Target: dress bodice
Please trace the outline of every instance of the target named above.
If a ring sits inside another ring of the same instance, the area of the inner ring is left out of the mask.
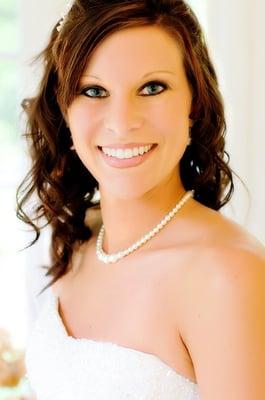
[[[157,356],[113,343],[84,338],[78,339],[69,336],[60,316],[58,308],[58,299],[49,287],[49,295],[33,325],[27,340],[25,355],[25,361],[28,379],[31,387],[35,393],[38,400],[128,400],[199,400],[198,385],[176,372]]]

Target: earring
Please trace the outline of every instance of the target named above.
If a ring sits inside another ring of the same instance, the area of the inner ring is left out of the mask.
[[[71,135],[72,145],[70,148],[70,150],[75,150],[75,146],[74,145],[72,136]]]

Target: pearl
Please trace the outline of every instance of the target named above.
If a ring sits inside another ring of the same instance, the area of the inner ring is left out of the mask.
[[[144,235],[141,239],[137,241],[127,248],[117,253],[110,254],[106,254],[102,248],[104,235],[104,224],[102,224],[100,231],[97,238],[96,249],[96,254],[99,260],[105,263],[114,263],[126,256],[127,256],[137,249],[157,234],[173,217],[176,213],[186,202],[190,198],[194,196],[194,190],[189,190],[191,191],[186,192],[182,198],[170,212],[149,232]]]

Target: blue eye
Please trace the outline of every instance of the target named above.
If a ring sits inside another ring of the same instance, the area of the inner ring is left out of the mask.
[[[163,88],[164,89],[166,89],[168,86],[165,84],[161,82],[157,81],[150,81],[152,82],[148,82],[144,87],[144,88],[147,87],[154,87],[159,86]],[[159,94],[164,91],[164,90],[162,91],[157,92],[159,93],[152,94],[152,93],[151,91],[151,95],[155,95]]]
[[[101,87],[96,85],[92,86],[88,86],[81,90],[81,94],[85,95],[86,97],[93,98],[103,98],[108,96],[97,96],[98,92],[106,90]],[[151,81],[141,87],[141,89],[147,87],[152,87],[158,86],[163,87],[161,88],[166,89],[168,88],[167,84],[164,83],[159,81]],[[161,93],[165,90],[160,90],[157,94],[156,90],[154,94],[152,90],[151,92],[151,96],[153,96]],[[142,96],[149,96],[147,95],[146,94]],[[94,94],[93,96],[93,92],[94,90]],[[87,93],[91,92],[90,93],[90,94]]]
[[[101,96],[96,96],[98,95],[94,96],[93,94],[88,95],[88,92],[93,93],[94,90],[94,94],[101,90],[102,88],[98,86],[91,86],[89,87],[88,87],[82,90],[81,93],[88,97],[103,97]]]

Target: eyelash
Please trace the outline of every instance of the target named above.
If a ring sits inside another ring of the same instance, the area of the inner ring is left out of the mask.
[[[87,91],[91,89],[99,89],[106,90],[101,87],[102,86],[95,85],[91,86],[88,86],[84,88],[80,91],[80,94],[82,94],[90,98],[104,98],[108,96],[90,96],[86,94]],[[167,87],[169,86],[165,83],[160,81],[154,80],[156,81],[151,81],[146,83],[145,85],[140,88],[143,89],[148,86],[155,85],[163,87],[165,89],[169,88]],[[147,95],[143,95],[143,97],[155,96],[159,94],[164,92],[164,90],[162,90],[162,91],[156,94]]]

